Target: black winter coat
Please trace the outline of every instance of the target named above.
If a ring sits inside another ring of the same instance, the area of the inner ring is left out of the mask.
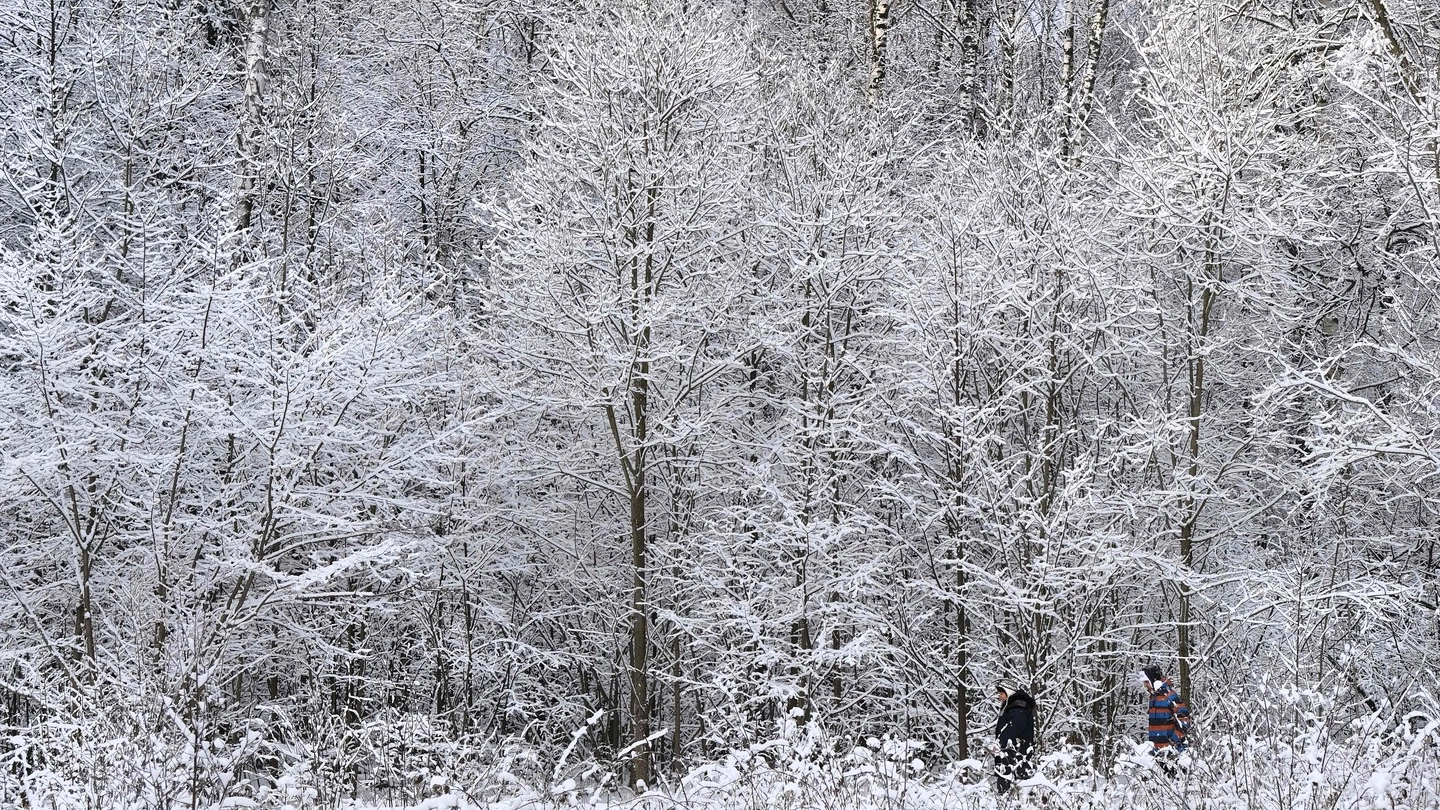
[[[1033,697],[1022,691],[1017,691],[1008,698],[997,719],[996,730],[999,744],[1002,749],[1017,748],[1028,751],[1033,745],[1035,733],[1035,715],[1036,707]]]

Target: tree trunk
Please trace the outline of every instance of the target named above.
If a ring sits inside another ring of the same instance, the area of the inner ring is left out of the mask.
[[[230,237],[236,241],[233,262],[237,265],[244,260],[248,241],[247,233],[253,224],[253,215],[259,182],[259,160],[268,46],[269,15],[271,11],[271,0],[253,0],[246,6],[246,19],[249,29],[246,44],[243,109],[237,136],[237,185]]]
[[[1088,121],[1093,105],[1094,88],[1097,77],[1102,43],[1107,24],[1109,0],[1098,0],[1089,20],[1087,32],[1087,46],[1083,65],[1078,78],[1079,86],[1072,89],[1069,85],[1071,76],[1067,76],[1066,86],[1061,89],[1068,97],[1065,121],[1065,141],[1062,146],[1064,157],[1073,157]],[[1066,46],[1068,63],[1070,50],[1073,46],[1073,37],[1067,37]],[[1070,69],[1067,63],[1067,74]]]
[[[980,22],[976,7],[976,0],[959,0],[958,17],[960,40],[959,70],[961,95],[960,104],[960,113],[964,128],[979,140],[983,139],[984,130],[983,119],[980,110],[979,91]]]
[[[632,571],[629,679],[630,683],[631,741],[636,747],[632,753],[630,781],[633,787],[650,786],[653,772],[653,749],[650,743],[651,708],[648,687],[648,601],[647,582],[648,416],[651,330],[648,325],[642,326],[656,291],[654,250],[647,250],[629,261],[629,282],[631,297],[630,321],[634,328],[634,358],[630,371],[630,449],[628,453],[615,425],[613,407],[610,412],[622,468],[626,473]],[[655,224],[660,192],[658,187],[652,185],[644,190],[645,210],[644,225],[632,231],[632,244],[653,245],[656,237]]]
[[[867,94],[868,103],[874,108],[878,105],[886,70],[886,59],[888,43],[888,32],[893,23],[889,0],[871,0],[870,8],[871,64],[871,71]]]
[[[649,785],[651,780],[651,751],[647,739],[650,733],[650,719],[647,677],[648,655],[648,609],[646,589],[646,494],[642,471],[638,471],[635,486],[630,495],[630,534],[632,573],[631,599],[630,658],[629,674],[631,691],[630,709],[631,717],[631,740],[637,747],[633,753],[631,772],[631,786]],[[643,385],[636,390],[637,407],[643,407]]]
[[[1192,641],[1190,636],[1192,591],[1187,576],[1194,562],[1194,531],[1204,503],[1193,494],[1193,487],[1200,470],[1201,424],[1206,373],[1204,344],[1209,336],[1212,315],[1217,293],[1217,285],[1223,281],[1223,273],[1213,234],[1208,237],[1205,257],[1203,287],[1200,294],[1198,319],[1194,323],[1189,352],[1187,381],[1188,385],[1187,486],[1192,488],[1186,498],[1183,521],[1179,530],[1179,548],[1182,566],[1187,578],[1177,583],[1179,595],[1178,640],[1180,693],[1188,700],[1191,693],[1190,661],[1192,650]]]

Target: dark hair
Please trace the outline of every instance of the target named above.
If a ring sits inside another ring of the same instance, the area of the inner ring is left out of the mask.
[[[1158,666],[1152,665],[1143,668],[1142,672],[1152,681],[1163,680],[1165,676],[1162,670]]]

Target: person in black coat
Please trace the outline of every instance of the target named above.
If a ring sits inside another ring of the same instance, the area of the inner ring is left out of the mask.
[[[997,744],[996,757],[997,789],[1003,794],[1008,792],[1015,781],[1027,778],[1033,773],[1032,755],[1034,750],[1036,707],[1034,699],[1026,692],[1011,684],[1003,682],[997,686],[996,696],[1001,708],[996,723]]]

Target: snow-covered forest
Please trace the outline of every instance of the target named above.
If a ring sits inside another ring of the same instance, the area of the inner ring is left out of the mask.
[[[1436,808],[1440,795],[1440,3],[1408,0],[0,0],[0,806],[71,808],[622,803],[650,807],[991,807],[997,680],[1022,683],[1039,701],[1039,771],[1019,799],[1067,807]],[[1157,771],[1144,747],[1146,699],[1128,678],[1142,664],[1163,666],[1195,711],[1194,767],[1174,780]]]

